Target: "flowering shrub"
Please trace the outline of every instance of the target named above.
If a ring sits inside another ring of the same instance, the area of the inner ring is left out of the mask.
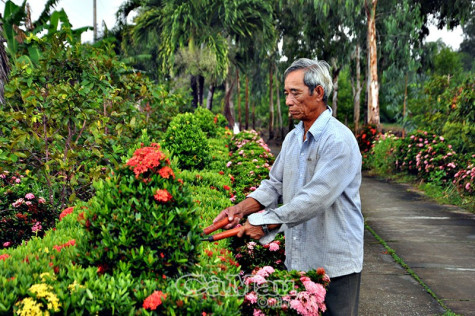
[[[473,195],[475,191],[475,155],[471,155],[471,159],[466,159],[469,161],[464,168],[462,164],[460,164],[462,168],[455,174],[452,183],[457,186],[458,190],[462,192]]]
[[[357,133],[356,137],[362,156],[363,164],[363,168],[367,168],[368,162],[367,164],[367,159],[373,146],[373,143],[378,135],[377,127],[375,125],[367,124],[360,129],[361,130]]]
[[[369,166],[373,169],[380,173],[404,172],[415,176],[427,182],[445,188],[449,188],[453,184],[461,194],[468,195],[474,195],[473,185],[473,181],[475,177],[475,155],[471,154],[463,155],[456,152],[452,146],[444,137],[424,131],[418,131],[404,138],[400,138],[387,134],[379,136],[374,143],[375,145],[370,154]]]
[[[99,273],[110,273],[117,268],[130,270],[134,276],[169,277],[188,270],[197,260],[197,251],[196,246],[199,241],[199,231],[197,219],[193,214],[192,201],[188,192],[176,177],[168,159],[157,143],[137,149],[125,165],[114,171],[110,178],[95,184],[96,194],[85,213],[85,219],[83,223],[86,233],[80,247],[84,262],[96,266]]]
[[[249,273],[257,267],[268,266],[272,266],[280,270],[285,269],[284,260],[285,262],[285,239],[283,234],[278,234],[275,239],[275,240],[268,244],[264,245],[254,241],[244,240],[235,238],[230,246],[233,250],[236,260],[242,267],[243,273]]]
[[[181,169],[202,169],[208,164],[210,159],[209,154],[209,147],[206,135],[194,121],[194,115],[190,113],[184,113],[176,116],[170,123],[165,135],[163,144],[166,149],[170,151],[173,156],[178,158],[178,164]]]
[[[227,164],[227,167],[232,169],[235,181],[234,186],[236,194],[235,200],[238,202],[242,200],[260,184],[262,180],[268,178],[270,168],[275,159],[269,148],[255,130],[244,131],[234,136],[231,141],[230,150],[230,159]]]
[[[242,307],[242,314],[249,315],[319,315],[325,311],[326,307],[324,302],[326,294],[326,288],[329,284],[330,280],[324,269],[320,268],[315,271],[304,272],[292,271],[282,271],[276,270],[271,266],[264,266],[253,271],[252,275],[245,278],[245,284],[249,287]]]
[[[419,131],[402,140],[399,149],[395,153],[396,163],[396,171],[404,171],[418,176],[429,181],[439,183],[446,183],[453,178],[458,169],[457,155],[450,144],[448,144],[442,136],[439,136],[426,132]]]
[[[43,236],[46,230],[54,226],[59,214],[54,210],[49,201],[35,193],[31,193],[28,183],[28,178],[18,174],[13,174],[5,170],[0,176],[0,249],[12,247],[19,245],[24,241],[28,241],[33,236]]]

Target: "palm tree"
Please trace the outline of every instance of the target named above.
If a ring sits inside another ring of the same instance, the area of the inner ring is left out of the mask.
[[[135,42],[142,42],[156,35],[156,46],[158,61],[161,66],[161,71],[174,76],[180,69],[190,69],[182,65],[194,67],[197,71],[189,73],[194,99],[193,106],[197,105],[202,98],[205,75],[210,83],[210,90],[214,90],[214,85],[218,84],[226,78],[231,69],[236,67],[237,63],[229,52],[234,51],[240,44],[250,40],[256,33],[271,29],[272,13],[271,1],[245,0],[232,0],[210,1],[201,0],[193,1],[163,0],[150,0],[144,2],[139,11],[133,33]],[[214,66],[201,69],[190,64],[176,63],[177,56],[183,61],[183,56],[196,56],[200,55],[204,58],[215,61]],[[227,102],[228,121],[233,121],[233,112]],[[228,86],[232,87],[235,76],[228,77]],[[228,95],[231,100],[232,89]]]

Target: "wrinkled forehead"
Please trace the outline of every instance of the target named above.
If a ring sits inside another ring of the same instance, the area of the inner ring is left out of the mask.
[[[300,69],[299,70],[293,71],[289,73],[285,79],[284,83],[284,87],[286,90],[297,89],[302,89],[305,87],[304,80],[304,70]]]

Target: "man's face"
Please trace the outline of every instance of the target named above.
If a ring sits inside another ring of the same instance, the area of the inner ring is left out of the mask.
[[[322,111],[323,88],[321,86],[317,86],[314,90],[312,95],[311,95],[308,87],[304,83],[304,69],[291,72],[286,76],[285,83],[284,92],[286,99],[286,104],[289,108],[289,114],[294,118],[306,122],[312,122],[316,120]]]

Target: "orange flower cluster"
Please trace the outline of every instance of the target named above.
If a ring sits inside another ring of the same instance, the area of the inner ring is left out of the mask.
[[[144,300],[143,304],[143,308],[145,309],[156,310],[157,307],[162,304],[162,299],[165,300],[167,296],[166,294],[162,293],[162,291],[156,291],[154,292]]]
[[[65,217],[70,214],[74,211],[74,207],[69,207],[67,208],[61,212],[60,217],[59,215],[60,221]]]
[[[133,167],[133,171],[138,179],[139,175],[159,166],[161,161],[166,160],[166,156],[160,149],[160,145],[152,142],[151,147],[145,147],[138,149],[134,152],[133,157],[128,160],[126,164],[131,167]]]
[[[76,243],[75,239],[73,239],[61,245],[54,245],[53,248],[57,250],[59,252],[64,248],[72,246],[75,246],[76,244]]]
[[[0,255],[0,261],[3,261],[1,260],[5,261],[6,259],[10,257],[10,255],[8,254],[2,254],[4,255]]]
[[[174,180],[175,178],[175,176],[173,171],[170,167],[166,166],[162,168],[158,171],[159,175],[166,179],[169,179],[170,176],[172,176]]]
[[[154,196],[155,200],[159,201],[160,202],[164,202],[164,203],[169,201],[174,197],[165,189],[158,189],[155,194]]]

